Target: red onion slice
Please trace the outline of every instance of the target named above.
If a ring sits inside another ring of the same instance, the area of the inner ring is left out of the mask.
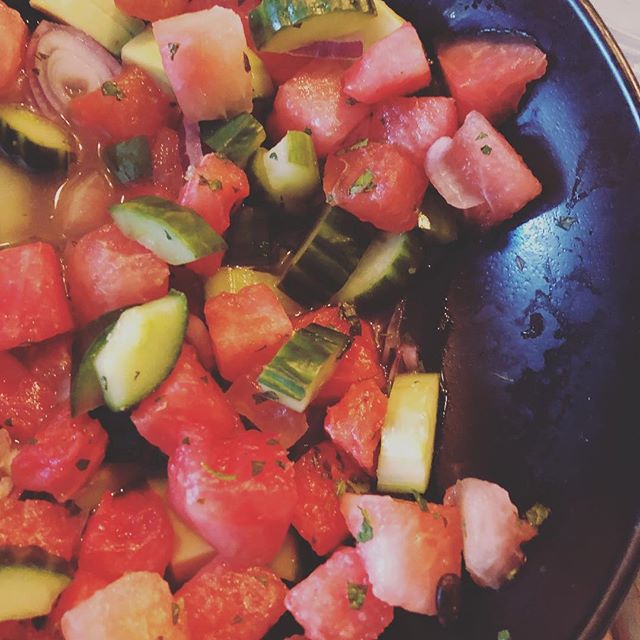
[[[119,74],[121,70],[121,64],[94,40],[75,28],[42,21],[34,32],[28,49],[25,67],[28,71],[29,85],[35,100],[42,113],[49,117],[54,118],[66,112],[67,105],[72,98],[97,89],[106,81]]]
[[[193,123],[184,120],[183,125],[185,137],[185,144],[186,152],[190,165],[196,167],[200,164],[203,158],[203,155],[199,124],[197,122]]]
[[[319,41],[288,52],[293,55],[321,58],[346,59],[356,59],[362,57],[364,48],[362,41]]]

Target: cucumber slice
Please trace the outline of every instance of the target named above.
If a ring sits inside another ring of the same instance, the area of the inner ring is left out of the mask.
[[[382,0],[373,0],[375,5],[377,14],[375,18],[366,22],[363,28],[352,34],[350,34],[349,39],[362,41],[364,46],[365,51],[373,44],[385,38],[403,25],[405,21],[402,17],[395,12]]]
[[[128,237],[140,243],[169,264],[179,265],[188,263],[210,254],[226,249],[226,243],[199,215],[192,210],[156,196],[144,196],[110,207],[110,213],[119,229]]]
[[[272,263],[272,252],[269,213],[265,210],[244,205],[240,210],[233,214],[231,225],[227,234],[229,247],[225,257],[226,264],[233,265],[266,266]]]
[[[208,279],[205,285],[205,296],[207,300],[221,293],[236,293],[245,287],[256,284],[265,284],[273,290],[288,315],[292,316],[302,312],[304,309],[278,288],[279,278],[274,274],[258,271],[244,267],[223,267]]]
[[[71,567],[65,560],[50,555],[38,547],[1,547],[0,552],[0,622],[12,620],[23,620],[48,614],[60,594],[71,581]]]
[[[145,26],[145,22],[127,16],[117,8],[113,0],[29,0],[32,7],[87,34],[115,55],[119,55],[123,46],[135,35],[143,30]]]
[[[71,415],[75,416],[85,413],[103,405],[104,399],[101,386],[96,373],[94,361],[97,355],[106,343],[108,336],[115,324],[115,319],[96,337],[87,350],[81,360],[77,370],[72,377],[70,394],[71,410]]]
[[[65,170],[73,156],[71,138],[63,128],[25,107],[20,105],[2,105],[0,109],[0,147],[8,155],[30,169],[40,172],[60,170]]]
[[[248,113],[242,113],[228,121],[206,121],[200,122],[201,141],[213,151],[226,157],[239,166],[244,168],[251,157],[266,139],[266,133],[261,123]]]
[[[288,264],[279,286],[286,294],[303,305],[311,306],[324,304],[344,286],[370,243],[374,233],[373,226],[360,221],[354,216],[336,207],[328,207],[323,212],[303,244]]]
[[[136,136],[136,137],[120,142],[107,148],[106,153],[107,164],[111,170],[122,184],[126,184],[152,175],[152,165],[151,152],[147,136]]]
[[[310,202],[315,194],[319,192],[321,182],[317,158],[311,135],[300,131],[289,131],[279,143],[270,150],[259,149],[251,162],[251,174],[258,186],[272,203],[291,213],[297,213],[308,210]]]
[[[431,468],[438,407],[440,375],[432,373],[418,373],[397,375],[391,390],[387,411],[381,434],[381,445],[377,470],[378,490],[383,491],[405,493],[417,492],[422,493],[427,489]]]
[[[314,323],[299,330],[284,344],[270,363],[265,366],[257,381],[263,391],[272,395],[273,399],[297,412],[303,413],[334,371],[338,360],[350,346],[352,338],[340,332]]]
[[[418,222],[418,227],[422,232],[425,238],[438,244],[450,244],[458,239],[458,225],[461,218],[460,211],[452,207],[433,189],[429,189],[426,194],[422,204]]]
[[[248,47],[245,52],[251,69],[252,93],[254,99],[265,98],[271,97],[274,93],[274,87],[273,82],[266,67],[260,58]]]
[[[249,13],[249,23],[254,40],[259,50],[275,52],[286,52],[317,41],[332,40],[365,28],[367,22],[375,18],[376,12],[373,0],[325,0],[321,2],[310,0],[263,0],[256,8]]]
[[[160,49],[155,39],[152,28],[149,26],[141,33],[126,43],[122,49],[121,54],[122,60],[124,64],[133,65],[142,69],[152,77],[158,86],[169,96],[173,96],[174,94],[163,66]]]
[[[130,308],[123,312],[108,335],[106,343],[95,357],[94,364],[107,406],[114,411],[121,411],[129,408],[141,401],[163,382],[173,368],[181,350],[187,325],[188,312],[186,296],[182,292],[171,291],[167,296],[142,305]]]
[[[399,234],[383,233],[373,240],[364,254],[358,265],[344,286],[334,297],[335,302],[350,302],[364,306],[373,306],[386,303],[392,298],[398,297],[420,265],[423,258],[422,248],[416,237],[409,233]]]

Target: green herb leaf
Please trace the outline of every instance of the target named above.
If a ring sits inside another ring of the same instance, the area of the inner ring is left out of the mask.
[[[287,469],[286,468],[286,464],[282,461],[280,460],[276,460],[276,465],[283,470]]]
[[[511,639],[511,635],[509,631],[505,629],[500,631],[499,631],[497,635],[497,640],[509,640]]]
[[[374,179],[374,175],[368,168],[364,173],[360,175],[349,189],[349,194],[353,196],[359,194],[363,192],[369,192],[375,189]]]
[[[269,158],[273,160],[278,161],[278,157],[276,152],[272,152],[269,154]]]
[[[252,476],[256,476],[260,474],[263,470],[265,465],[265,461],[252,461]]]
[[[480,132],[476,138],[476,141],[482,140],[488,138],[488,134],[485,132]]]
[[[423,512],[429,512],[428,504],[426,500],[423,495],[416,491],[413,491],[412,493],[415,500],[418,505]]]
[[[551,513],[550,508],[543,505],[539,503],[535,503],[526,513],[527,522],[538,529],[547,519]]]
[[[220,480],[228,481],[232,481],[237,480],[237,476],[233,474],[229,474],[212,469],[209,465],[204,462],[201,462],[201,465],[204,470],[212,476]]]
[[[218,191],[222,189],[222,184],[221,180],[217,179],[209,180],[203,175],[199,174],[199,179],[198,183],[202,186],[207,186],[213,191]]]
[[[182,444],[185,445],[190,445],[191,442],[189,437],[184,437],[182,440]]]
[[[341,497],[346,493],[347,489],[347,484],[345,480],[341,479],[336,482],[336,495],[337,497]]]
[[[115,97],[117,101],[122,101],[125,97],[125,95],[116,82],[112,80],[110,80],[103,83],[101,87],[101,91],[104,96]]]
[[[358,610],[362,608],[368,591],[368,585],[364,584],[359,584],[348,582],[347,585],[347,592],[350,608]]]
[[[304,129],[304,133],[306,133],[308,135],[312,135],[312,131],[309,127],[305,127]]]
[[[483,145],[485,146],[481,147],[481,151],[484,155],[488,156],[491,155],[492,151],[492,147],[488,145]]]
[[[369,517],[367,510],[359,507],[361,513],[363,518],[361,528],[356,537],[357,541],[363,543],[369,541],[373,538],[374,534]]]
[[[12,418],[6,418],[4,421],[3,425],[7,427],[11,427],[13,426],[13,422]]]
[[[278,401],[278,396],[275,392],[271,391],[266,391],[258,393],[252,395],[252,400],[253,398],[255,404],[258,405],[263,403],[267,401]]]
[[[171,42],[169,43],[168,44],[168,48],[170,56],[171,61],[173,61],[180,47],[180,43]]]
[[[266,441],[266,444],[272,446],[280,444],[278,440],[274,438],[271,438]]]

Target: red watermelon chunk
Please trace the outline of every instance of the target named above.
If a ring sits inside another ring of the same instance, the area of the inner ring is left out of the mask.
[[[273,110],[268,122],[269,133],[273,139],[280,140],[289,130],[310,131],[318,156],[322,158],[339,148],[347,136],[369,113],[369,107],[362,104],[354,104],[342,90],[343,75],[349,64],[342,61],[318,60],[310,63],[279,87],[274,102]]]
[[[267,285],[257,284],[245,287],[236,293],[222,293],[208,300],[205,306],[205,314],[211,337],[217,366],[222,376],[228,380],[234,380],[271,360],[292,332],[292,324],[286,312],[275,294]]]
[[[444,503],[459,506],[463,524],[463,541],[465,565],[475,582],[481,586],[497,589],[505,582],[512,571],[519,569],[525,559],[520,547],[522,543],[529,541],[537,534],[537,530],[526,521],[519,518],[517,508],[512,504],[508,492],[496,484],[474,478],[465,478],[447,490]]]
[[[424,512],[418,504],[385,496],[347,494],[341,498],[341,508],[350,531],[358,543],[357,547],[365,565],[375,596],[393,606],[398,606],[413,612],[431,615],[436,613],[436,591],[438,582],[443,575],[451,573],[460,576],[461,570],[462,536],[459,511],[454,507],[432,504],[424,505]]]
[[[375,43],[364,53],[363,57],[352,65],[344,74],[344,92],[356,101],[368,104],[372,104],[394,97],[411,94],[429,85],[431,81],[431,71],[420,38],[412,25],[407,22],[383,39]]]
[[[450,42],[444,42],[438,47],[437,54],[448,86],[452,96],[456,99],[460,122],[472,111],[478,111],[494,124],[498,124],[506,118],[516,112],[529,82],[539,79],[545,74],[547,67],[546,55],[529,39],[500,35],[484,35],[472,37],[463,37]]]
[[[38,342],[73,329],[73,322],[63,280],[60,261],[51,245],[40,242],[0,250],[0,299],[2,303],[0,310],[0,352],[30,342]]]
[[[331,442],[322,442],[305,453],[294,465],[298,499],[293,516],[293,525],[304,539],[308,541],[318,555],[325,555],[332,551],[347,538],[349,532],[340,509],[339,497],[349,491],[368,491],[370,483],[354,462],[339,452]]]
[[[65,640],[159,640],[187,640],[188,636],[184,629],[179,609],[175,604],[167,583],[156,573],[142,571],[129,573],[96,592],[90,597],[66,612],[62,618],[61,626]]]
[[[324,425],[327,432],[335,444],[354,458],[359,465],[371,475],[375,474],[375,454],[380,441],[380,431],[385,418],[388,400],[375,381],[371,379],[352,385],[339,403],[331,407],[327,411]]]
[[[69,560],[73,557],[80,541],[80,537],[84,524],[84,518],[70,515],[69,511],[62,506],[41,500],[31,500],[19,501],[12,498],[6,498],[0,501],[0,546],[17,546],[21,547],[32,546],[40,547],[50,554]]]
[[[184,607],[190,637],[195,640],[261,640],[285,611],[284,602],[287,589],[280,579],[268,568],[255,566],[244,569],[235,567],[225,562],[215,560],[204,567],[177,592],[176,601]]]
[[[409,154],[418,165],[422,166],[427,151],[435,141],[444,136],[453,136],[458,128],[457,112],[454,99],[442,97],[400,97],[391,99],[376,105],[372,116],[369,132],[369,140],[394,144]]]
[[[80,321],[86,323],[110,311],[123,307],[143,303],[166,295],[168,288],[169,269],[165,263],[141,245],[123,235],[114,224],[108,224],[86,234],[77,243],[68,245],[64,257],[67,268],[67,277],[74,309]]]
[[[453,138],[442,137],[427,152],[425,168],[431,182],[450,205],[465,210],[465,216],[472,222],[486,228],[508,219],[541,193],[542,186],[527,166],[522,158],[502,135],[480,113],[473,111],[467,116],[463,125]]]
[[[220,388],[207,371],[202,367],[192,346],[185,344],[173,370],[168,378],[132,412],[131,418],[141,435],[168,455],[172,454],[177,447],[186,440],[202,440],[227,438],[242,432],[241,422]]]
[[[313,640],[376,640],[393,619],[393,608],[377,598],[372,589],[364,564],[358,551],[352,548],[342,548],[337,551],[323,564],[290,591],[285,600],[285,605],[305,631],[304,639]]]
[[[162,56],[163,65],[185,118],[191,122],[206,120],[225,119],[242,112],[250,112],[252,108],[252,94],[250,68],[246,65],[244,51],[247,45],[241,19],[234,11],[221,7],[214,7],[208,10],[184,14],[154,22],[153,31]]]

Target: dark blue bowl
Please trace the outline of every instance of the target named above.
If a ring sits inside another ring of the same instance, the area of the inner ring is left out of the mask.
[[[383,638],[400,640],[429,639],[495,640],[499,630],[508,629],[513,640],[600,640],[634,577],[640,556],[639,423],[635,394],[640,390],[640,87],[589,3],[580,0],[393,0],[392,6],[413,22],[427,42],[449,33],[512,29],[530,34],[549,55],[549,75],[534,87],[518,117],[503,128],[544,184],[544,195],[511,222],[483,237],[464,240],[436,278],[426,280],[410,301],[410,319],[423,336],[424,352],[434,355],[433,326],[441,321],[443,289],[448,322],[443,363],[449,400],[439,433],[431,493],[436,500],[456,478],[472,475],[493,480],[508,488],[521,509],[539,501],[550,506],[553,514],[537,539],[528,546],[528,562],[516,579],[498,592],[483,591],[465,582],[463,616],[458,628],[445,631],[433,620],[400,612]],[[269,637],[284,637],[286,620]],[[26,1],[9,1],[27,14]]]

